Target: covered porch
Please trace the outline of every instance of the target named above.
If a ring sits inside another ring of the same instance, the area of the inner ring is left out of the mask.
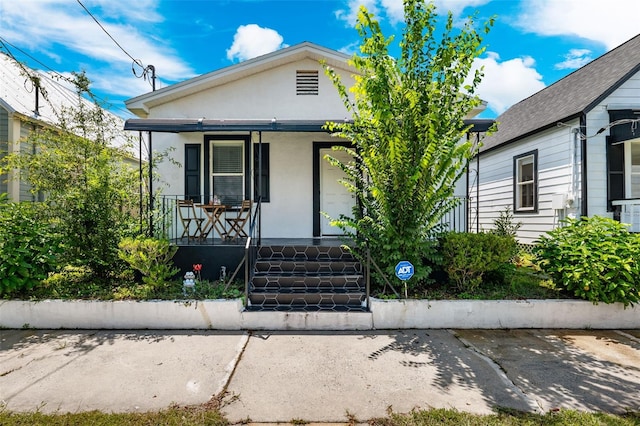
[[[154,221],[161,220],[164,233],[172,240],[197,234],[197,217],[203,220],[202,227],[209,221],[203,206],[220,204],[226,206],[220,221],[225,226],[244,200],[252,200],[251,221],[255,217],[256,237],[291,238],[335,237],[341,233],[322,212],[326,212],[331,217],[352,213],[356,199],[337,181],[344,176],[330,170],[323,159],[326,154],[334,156],[343,152],[330,150],[334,145],[347,145],[348,142],[334,138],[324,129],[325,123],[338,120],[218,120],[196,119],[128,119],[125,124],[125,130],[147,132],[151,151],[151,140],[155,133],[160,133],[165,147],[170,144],[177,150],[176,165],[166,164],[161,171],[162,179],[172,185],[168,194],[155,194],[154,182],[149,180],[149,213],[160,204],[161,218],[149,217],[150,229]],[[448,220],[453,229],[464,231],[468,228],[469,216],[466,190],[456,195],[463,200],[459,209],[449,215]],[[185,222],[181,220],[175,204],[181,200],[191,200],[195,207],[191,229],[185,232]],[[468,119],[464,124],[470,127],[469,134],[486,132],[494,120]],[[211,229],[202,242],[216,246],[221,233],[219,229]],[[229,160],[224,164],[216,158]],[[148,165],[153,166],[153,158]]]

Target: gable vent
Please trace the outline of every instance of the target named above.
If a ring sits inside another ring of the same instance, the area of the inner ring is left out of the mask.
[[[313,71],[309,70],[296,70],[296,95],[318,95],[319,80],[318,79],[318,71],[316,70]]]

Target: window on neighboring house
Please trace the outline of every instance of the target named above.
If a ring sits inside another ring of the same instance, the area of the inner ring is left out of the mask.
[[[317,70],[296,70],[296,95],[318,95],[319,87],[319,79]]]
[[[625,147],[629,152],[625,152],[625,158],[628,159],[629,164],[627,165],[628,175],[628,182],[626,186],[628,189],[626,196],[628,198],[640,198],[640,142],[637,140],[625,142]]]
[[[262,202],[270,202],[269,173],[269,143],[261,143],[262,151],[260,156],[260,144],[254,144],[254,150],[253,148],[254,156],[254,201],[258,202],[259,195],[262,195]]]
[[[537,150],[514,157],[514,212],[537,212]]]
[[[213,141],[212,146],[212,193],[217,196],[221,203],[227,205],[239,205],[244,198],[244,184],[245,180],[244,157],[244,149],[243,142],[239,141]]]

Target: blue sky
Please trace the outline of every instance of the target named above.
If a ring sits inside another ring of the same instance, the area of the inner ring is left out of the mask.
[[[157,87],[162,87],[294,44],[307,41],[352,54],[357,50],[359,38],[354,27],[355,11],[362,3],[376,14],[386,35],[396,34],[396,41],[400,41],[402,30],[402,0],[79,0],[43,0],[0,0],[0,47],[33,68],[54,70],[62,74],[85,70],[95,93],[113,104],[112,111],[124,117],[128,117],[123,101],[151,90],[149,82],[134,75],[130,55],[144,65],[154,64],[157,74]],[[640,0],[436,0],[438,14],[444,17],[450,9],[458,22],[477,11],[479,23],[495,15],[496,23],[484,41],[488,51],[476,61],[478,66],[484,66],[485,77],[478,93],[489,105],[483,116],[494,118],[510,106],[552,83],[639,33]],[[86,7],[122,48],[113,41],[81,6]],[[142,68],[133,64],[138,76]]]

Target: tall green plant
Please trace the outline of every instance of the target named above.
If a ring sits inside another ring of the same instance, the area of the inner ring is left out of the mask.
[[[126,164],[131,159],[126,150],[128,142],[122,131],[120,122],[97,105],[86,101],[82,96],[87,90],[87,82],[83,74],[77,74],[77,106],[58,109],[56,127],[36,127],[22,143],[33,146],[34,150],[25,150],[7,155],[0,165],[1,170],[19,170],[21,178],[30,183],[32,192],[44,195],[44,211],[64,239],[66,248],[62,260],[65,264],[89,267],[96,278],[109,278],[123,266],[117,255],[117,245],[121,238],[130,234],[137,224],[136,215],[139,197],[137,168]]]
[[[384,37],[378,23],[364,7],[359,10],[357,28],[362,40],[359,54],[354,55],[349,63],[357,70],[354,87],[348,90],[333,69],[325,65],[326,73],[332,81],[353,118],[353,123],[328,123],[328,128],[340,136],[353,142],[353,148],[345,148],[355,159],[352,163],[343,164],[333,158],[328,159],[347,173],[345,185],[358,196],[358,206],[351,217],[334,218],[334,222],[353,238],[361,249],[370,248],[374,259],[391,275],[398,260],[409,260],[415,265],[415,283],[431,273],[428,259],[434,255],[433,238],[445,213],[455,206],[454,187],[477,148],[465,138],[467,128],[462,120],[481,102],[474,92],[482,77],[481,71],[472,72],[473,61],[485,50],[471,16],[461,30],[455,30],[453,16],[449,13],[442,35],[436,31],[436,13],[432,3],[416,0],[404,0],[405,28],[400,46],[401,54],[397,60],[388,51],[393,39]],[[493,23],[489,20],[482,29],[486,34]]]

